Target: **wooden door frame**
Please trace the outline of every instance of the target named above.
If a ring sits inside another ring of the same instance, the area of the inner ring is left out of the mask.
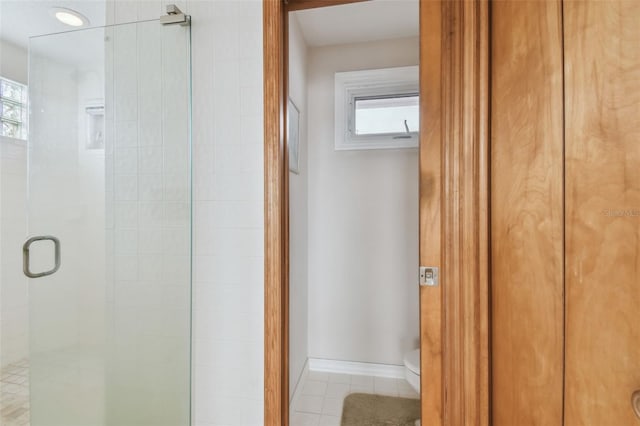
[[[422,421],[426,425],[488,425],[490,421],[489,282],[489,6],[488,0],[420,0],[420,55],[421,119],[420,152],[420,265],[440,267],[440,286],[420,288],[421,380]],[[285,73],[287,69],[287,23],[288,11],[346,3],[360,0],[263,0],[264,64],[264,110],[265,290],[264,321],[264,425],[269,426],[289,426],[288,311],[289,286],[288,174],[285,129],[287,91]]]

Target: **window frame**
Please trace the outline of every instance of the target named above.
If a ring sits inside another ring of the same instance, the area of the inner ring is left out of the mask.
[[[360,134],[356,133],[357,128],[358,102],[375,101],[383,101],[416,98],[417,115],[419,115],[419,93],[412,91],[407,92],[395,91],[393,93],[389,94],[384,93],[379,95],[373,95],[367,94],[363,96],[354,95],[351,99],[349,107],[348,130],[354,138],[358,138],[374,136],[393,136],[394,138],[407,138],[414,135],[418,135],[419,131],[392,132],[364,133]],[[389,109],[397,106],[388,105]]]
[[[21,87],[24,92],[23,101],[17,101],[11,98],[3,97],[0,89],[0,137],[18,141],[25,142],[28,140],[28,122],[29,118],[28,101],[28,85],[0,76],[0,86],[3,81],[13,85]],[[23,120],[17,120],[3,116],[2,103],[6,103],[15,105],[23,111]],[[19,137],[4,135],[2,128],[2,122],[7,122],[16,124],[20,127],[21,133]]]
[[[419,143],[419,132],[401,133],[388,133],[357,135],[355,131],[355,108],[356,99],[368,98],[373,99],[407,96],[419,96],[419,77],[418,66],[388,68],[335,73],[335,140],[334,147],[336,151],[345,150],[396,149],[411,148],[417,148]]]

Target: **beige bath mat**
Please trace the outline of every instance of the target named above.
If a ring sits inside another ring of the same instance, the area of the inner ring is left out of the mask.
[[[420,400],[416,399],[405,398],[359,393],[355,393],[347,396],[344,401],[341,426],[414,426],[415,420],[420,417]]]

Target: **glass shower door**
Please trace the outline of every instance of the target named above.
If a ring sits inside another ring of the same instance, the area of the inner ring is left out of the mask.
[[[30,318],[30,389],[32,426],[181,426],[190,424],[191,282],[190,28],[178,25],[162,25],[156,20],[35,37],[30,40],[29,75],[30,104],[28,229],[31,239],[24,245],[25,273],[29,276]]]

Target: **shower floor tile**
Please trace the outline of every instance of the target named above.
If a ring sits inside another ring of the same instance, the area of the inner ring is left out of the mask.
[[[24,360],[10,365],[0,371],[0,423],[4,426],[29,426],[30,422],[29,393],[29,365],[27,360]]]

